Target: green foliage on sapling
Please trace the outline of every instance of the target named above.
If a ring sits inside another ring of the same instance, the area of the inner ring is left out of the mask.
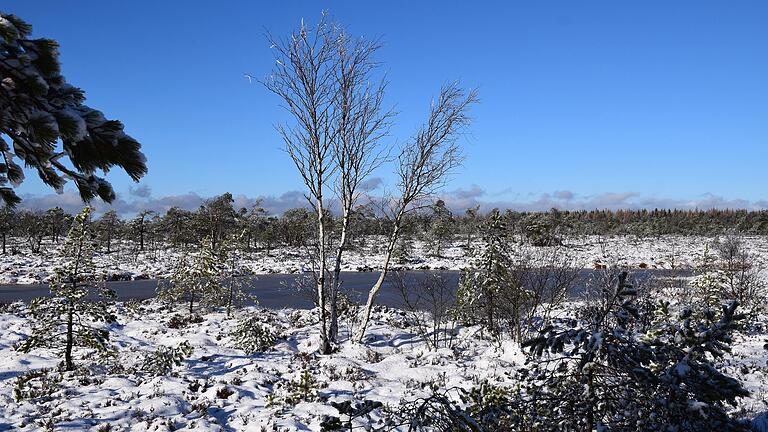
[[[480,228],[480,233],[484,246],[481,251],[474,250],[473,268],[462,275],[456,297],[456,305],[455,312],[458,318],[469,324],[481,323],[494,334],[498,333],[501,303],[505,303],[506,314],[512,317],[511,327],[513,331],[513,336],[518,336],[516,322],[526,303],[528,294],[524,287],[519,286],[513,278],[512,271],[514,266],[507,236],[506,222],[498,210],[494,210]]]
[[[64,357],[64,366],[66,370],[74,370],[73,351],[75,347],[88,348],[102,353],[109,352],[109,332],[107,328],[95,324],[100,323],[112,323],[116,320],[111,310],[114,292],[106,288],[104,275],[98,275],[93,260],[95,241],[91,220],[91,209],[87,207],[77,215],[67,236],[62,252],[64,263],[55,269],[50,284],[51,297],[35,298],[30,305],[30,312],[34,323],[31,335],[16,348],[22,352],[28,352],[36,348],[47,348],[55,350]]]
[[[243,265],[241,257],[243,252],[241,248],[244,244],[244,240],[246,237],[246,231],[244,231],[238,236],[226,237],[220,244],[218,257],[220,264],[219,278],[220,282],[218,293],[220,297],[218,303],[226,307],[227,317],[231,316],[233,309],[241,306],[246,302],[255,300],[254,296],[251,295],[246,291],[250,284],[252,271]]]
[[[158,284],[158,298],[165,301],[174,302],[188,302],[189,317],[193,316],[196,303],[209,307],[221,305],[221,285],[219,279],[219,262],[211,239],[206,238],[202,241],[198,252],[192,256],[183,256],[177,263],[169,279]]]

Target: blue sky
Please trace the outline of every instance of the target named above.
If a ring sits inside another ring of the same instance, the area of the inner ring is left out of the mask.
[[[443,83],[459,78],[464,85],[478,88],[481,101],[472,114],[475,119],[464,145],[469,159],[445,190],[456,206],[481,202],[491,205],[586,207],[637,206],[729,206],[768,207],[766,164],[768,149],[768,1],[643,1],[454,2],[450,1],[295,1],[273,2],[243,1],[100,1],[10,0],[1,7],[33,23],[35,36],[58,39],[65,77],[86,91],[89,104],[125,122],[127,131],[142,142],[151,170],[142,182],[147,188],[129,193],[130,180],[117,170],[108,175],[124,200],[144,200],[183,196],[210,196],[227,191],[248,197],[273,196],[302,189],[300,179],[283,151],[273,125],[285,118],[276,98],[258,84],[249,84],[243,73],[266,77],[274,61],[263,33],[286,34],[303,19],[314,23],[324,8],[354,34],[381,38],[385,45],[378,54],[390,81],[388,101],[399,113],[387,145],[407,140],[424,117],[431,98]],[[51,193],[30,173],[20,192],[37,196]],[[377,174],[387,184],[392,182],[386,168]]]

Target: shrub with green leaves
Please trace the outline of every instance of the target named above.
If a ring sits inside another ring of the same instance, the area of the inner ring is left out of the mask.
[[[241,318],[231,335],[233,341],[232,344],[235,348],[243,350],[248,355],[268,350],[274,346],[277,336],[275,332],[268,326],[261,323],[255,315],[250,314]]]
[[[150,375],[157,376],[169,375],[172,372],[174,367],[181,365],[193,352],[193,348],[188,341],[184,341],[175,347],[161,346],[156,350],[147,354],[141,367],[140,370]]]

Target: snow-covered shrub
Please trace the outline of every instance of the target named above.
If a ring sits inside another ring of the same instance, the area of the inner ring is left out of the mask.
[[[20,302],[0,302],[0,314],[18,315],[22,313],[25,308],[24,304]]]
[[[298,375],[289,379],[283,378],[273,384],[272,392],[267,395],[266,400],[266,406],[293,406],[301,402],[315,402],[321,400],[318,391],[321,387],[321,383],[315,377],[315,369],[309,365],[311,358],[303,354],[299,354],[303,366]]]
[[[460,400],[464,397],[466,390],[459,388],[453,388],[435,393],[428,396],[409,401],[406,401],[395,407],[384,407],[384,414],[389,430],[399,430],[398,427],[403,427],[410,431],[416,432],[441,431],[472,432],[478,431],[482,432],[486,431],[471,414],[467,409],[461,407]]]
[[[704,307],[713,308],[730,301],[737,301],[746,311],[754,314],[765,308],[765,304],[768,297],[768,284],[765,278],[765,268],[756,255],[748,251],[741,236],[734,233],[728,233],[721,239],[715,239],[713,243],[705,246],[704,253],[698,260],[698,273],[689,283],[688,301]]]
[[[472,268],[462,274],[456,296],[456,306],[452,312],[461,323],[470,325],[481,324],[495,338],[504,330],[517,341],[524,340],[536,321],[547,321],[550,311],[562,302],[578,273],[560,248],[532,251],[515,258],[510,246],[506,219],[495,209],[480,226],[480,236],[484,247],[473,251]]]
[[[723,273],[719,271],[713,271],[694,277],[689,284],[694,291],[695,299],[700,302],[706,307],[712,308],[720,304],[726,298],[726,293],[727,279]]]
[[[539,247],[559,245],[563,242],[559,237],[559,231],[562,223],[561,219],[562,215],[559,211],[553,209],[552,211],[545,213],[529,213],[522,222],[522,227],[525,237],[531,245]]]
[[[122,304],[124,314],[130,318],[135,318],[143,316],[147,313],[147,309],[144,305],[140,300],[131,299],[126,301]]]
[[[250,314],[241,318],[231,334],[233,347],[242,350],[247,354],[252,354],[265,351],[271,349],[274,345],[278,335],[268,326],[261,323],[256,315]]]
[[[722,238],[715,241],[713,247],[717,253],[717,268],[725,279],[724,286],[724,294],[728,300],[736,300],[743,306],[751,310],[765,307],[765,303],[768,296],[768,285],[764,276],[766,270],[765,265],[761,263],[757,255],[748,250],[742,235],[731,232]]]
[[[222,387],[220,387],[216,392],[216,397],[220,399],[226,399],[230,396],[235,393],[232,389],[226,386]]]
[[[512,430],[513,423],[510,419],[513,404],[516,403],[513,396],[513,391],[507,388],[495,385],[487,380],[483,380],[466,392],[463,399],[467,403],[469,415],[487,430]]]
[[[42,398],[48,398],[54,393],[61,390],[61,383],[63,379],[62,373],[54,371],[50,369],[39,369],[18,376],[14,382],[13,395],[16,402]]]
[[[469,391],[459,390],[451,397],[448,391],[434,392],[432,396],[403,404],[393,418],[403,420],[413,430],[451,430],[470,431],[501,430],[530,430],[667,431],[688,432],[708,430],[727,431],[748,431],[748,423],[729,416],[730,406],[736,406],[737,399],[750,395],[738,381],[722,372],[714,361],[730,350],[731,334],[746,316],[736,313],[737,303],[731,303],[718,310],[704,310],[697,316],[688,308],[672,313],[668,303],[664,303],[650,330],[644,333],[638,324],[639,310],[633,301],[637,291],[627,281],[627,273],[617,276],[614,291],[583,320],[570,319],[556,322],[541,331],[539,336],[525,343],[528,354],[526,366],[516,371],[518,385],[502,389],[490,383],[481,383]]]
[[[325,375],[329,381],[339,381],[360,382],[372,378],[373,374],[362,368],[352,365],[341,367],[337,367],[333,365],[327,365],[324,371]]]
[[[204,321],[203,317],[198,314],[189,315],[173,314],[167,323],[167,327],[174,329],[180,329],[186,327],[191,324],[200,323]]]
[[[143,363],[140,368],[141,371],[154,376],[160,376],[170,374],[175,366],[181,365],[193,352],[193,348],[188,341],[184,341],[175,347],[163,346],[158,347],[155,351],[148,353],[145,357]]]
[[[433,389],[429,396],[401,402],[398,406],[383,406],[382,413],[388,426],[393,430],[399,426],[407,427],[409,431],[429,432],[436,431],[478,432],[532,430],[539,429],[517,429],[512,414],[519,401],[513,391],[492,384],[488,381],[482,381],[469,390],[458,387],[441,390]]]
[[[548,430],[556,427],[568,430],[627,430],[650,431],[664,430],[691,431],[707,430],[730,431],[746,430],[742,424],[728,416],[728,405],[734,406],[738,398],[750,395],[738,381],[718,370],[713,361],[729,351],[732,333],[745,316],[736,313],[737,303],[730,303],[719,311],[705,310],[698,319],[690,309],[683,309],[678,315],[661,313],[653,328],[645,333],[638,333],[635,324],[639,314],[633,298],[637,292],[626,280],[626,273],[621,273],[612,294],[587,322],[570,321],[544,329],[539,336],[524,344],[529,348],[530,366],[520,372],[524,378],[522,388],[512,406],[516,407],[512,418],[520,422],[516,427],[521,429]]]
[[[318,400],[318,393],[319,385],[313,373],[308,369],[303,369],[298,378],[288,381],[285,390],[286,392],[284,402],[291,405],[294,405],[300,402],[309,402]]]
[[[400,265],[405,265],[410,263],[414,258],[414,241],[409,229],[405,229],[403,235],[397,240],[393,255],[394,262]]]
[[[521,309],[527,301],[529,294],[525,288],[514,281],[512,277],[513,263],[508,241],[506,223],[498,210],[494,210],[489,215],[487,221],[481,225],[480,230],[484,248],[480,251],[474,251],[473,268],[462,275],[456,297],[456,306],[453,311],[454,315],[465,324],[481,324],[493,335],[498,335],[501,329],[500,316],[500,309],[502,302],[499,297],[504,290],[508,302],[507,306],[513,309],[512,314],[516,317],[522,313]]]

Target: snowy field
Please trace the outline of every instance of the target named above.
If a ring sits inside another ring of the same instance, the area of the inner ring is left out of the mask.
[[[381,424],[389,407],[453,387],[470,388],[485,377],[500,385],[512,385],[510,372],[525,360],[520,348],[512,342],[491,343],[478,337],[481,329],[474,327],[460,328],[451,348],[429,350],[409,326],[404,313],[390,309],[377,310],[365,344],[343,342],[335,354],[324,356],[315,355],[320,340],[313,312],[305,310],[271,310],[248,308],[228,319],[224,313],[204,313],[202,321],[177,330],[168,326],[170,312],[157,303],[118,304],[118,323],[111,326],[114,357],[95,362],[85,351],[78,352],[79,371],[51,374],[47,385],[34,384],[38,393],[18,400],[14,393],[20,375],[42,368],[55,368],[58,361],[45,349],[22,355],[12,348],[28,334],[29,323],[22,304],[10,306],[0,316],[0,430],[40,430],[49,427],[59,430],[136,431],[196,430],[201,431],[319,431],[323,415],[339,415],[329,402],[375,400],[385,405],[371,414],[370,424]],[[765,410],[768,393],[768,367],[766,363],[765,334],[738,334],[733,353],[723,363],[726,372],[743,381],[753,395],[743,400],[735,411],[750,419]],[[251,314],[279,335],[273,349],[250,355],[234,347],[230,333],[242,315]],[[176,346],[188,340],[194,351],[166,376],[156,376],[143,370],[144,357],[160,346]],[[765,315],[760,317],[760,326],[768,325]]]
[[[64,374],[52,393],[32,401],[15,402],[13,392],[15,376],[35,369],[56,367],[57,362],[45,350],[29,355],[16,353],[12,347],[23,338],[29,325],[23,307],[14,314],[0,314],[0,420],[0,429],[13,427],[35,429],[48,423],[72,430],[98,429],[108,423],[116,430],[281,430],[318,430],[322,415],[339,415],[327,402],[334,401],[371,399],[395,406],[402,399],[427,395],[430,389],[472,385],[474,378],[487,377],[504,382],[508,370],[523,360],[520,351],[512,345],[495,346],[472,336],[479,329],[467,328],[460,330],[455,348],[429,351],[417,336],[405,329],[405,318],[396,310],[378,310],[365,344],[343,343],[336,355],[316,356],[319,337],[312,312],[305,310],[287,310],[245,309],[237,314],[253,313],[280,334],[273,350],[249,356],[234,348],[229,334],[237,321],[220,313],[205,314],[203,321],[181,329],[168,328],[168,312],[156,304],[144,304],[137,311],[121,304],[118,324],[112,327],[112,341],[118,349],[116,357],[86,370]],[[193,354],[168,376],[153,377],[139,371],[144,354],[160,345],[174,346],[188,340],[194,348]]]
[[[632,268],[690,268],[696,265],[713,242],[713,237],[667,236],[654,238],[586,236],[566,239],[560,250],[574,266],[582,268],[595,268],[604,265]],[[97,254],[95,261],[98,267],[122,278],[159,278],[168,276],[179,255],[177,251],[166,248],[150,252],[133,253],[133,245],[124,245],[116,252],[109,254]],[[21,248],[22,252],[15,255],[0,255],[0,284],[33,284],[47,281],[59,258],[58,245],[46,245],[40,254],[30,254],[25,246]],[[273,250],[268,254],[264,251],[254,251],[243,256],[244,264],[256,274],[281,273],[296,273],[310,268],[307,251],[301,248],[280,247]],[[471,260],[464,241],[456,241],[445,248],[441,257],[428,256],[424,242],[415,241],[412,256],[407,262],[395,266],[405,269],[459,270],[468,267]],[[383,239],[372,237],[365,239],[364,244],[345,253],[342,271],[378,270],[384,262]],[[743,237],[746,249],[762,264],[768,263],[768,238],[759,236]],[[519,256],[542,253],[548,249],[519,244],[513,244],[513,252]]]
[[[349,338],[359,316],[354,307],[342,309],[338,348],[330,355],[318,355],[320,341],[318,310],[243,308],[229,316],[221,310],[200,310],[199,319],[178,323],[186,316],[185,305],[168,306],[155,300],[115,304],[116,323],[105,325],[110,335],[110,355],[104,356],[83,348],[75,348],[76,371],[59,372],[60,357],[53,351],[39,347],[26,354],[15,349],[31,336],[34,325],[27,303],[0,304],[0,430],[189,431],[320,431],[325,416],[340,416],[331,403],[371,401],[382,403],[365,418],[356,420],[356,430],[369,430],[368,426],[383,427],[404,404],[455,388],[471,389],[486,379],[497,386],[515,388],[515,370],[523,366],[527,354],[507,336],[490,340],[480,326],[457,326],[437,349],[426,343],[414,313],[385,307],[376,308],[364,343],[354,343]],[[583,269],[605,264],[639,268],[685,268],[697,266],[712,243],[712,238],[671,237],[649,240],[620,237],[571,239],[562,250]],[[721,371],[739,380],[751,394],[730,410],[736,418],[768,418],[768,317],[763,304],[745,327],[735,333],[732,352],[715,361]],[[174,260],[172,252],[140,255],[136,262],[125,252],[98,256],[97,262],[114,270],[149,277],[162,276]],[[43,255],[24,258],[20,255],[2,257],[5,282],[27,283],[45,280],[57,260],[52,248]],[[255,253],[249,263],[256,272],[296,272],[305,265],[300,250],[278,249],[270,257]],[[460,268],[468,266],[463,244],[456,243],[446,250],[446,257],[413,259],[413,268]],[[234,332],[243,322],[259,323],[272,335],[268,344],[255,351],[243,347]],[[692,298],[683,278],[679,284],[664,282],[657,294],[682,307]],[[376,267],[379,259],[371,246],[351,253],[345,268]],[[762,237],[747,237],[744,245],[762,265],[768,256],[768,242]],[[557,306],[554,316],[565,318],[577,316],[582,303],[568,302]],[[765,432],[768,422],[756,421],[753,430]],[[528,253],[527,246],[515,246],[519,256]],[[415,256],[424,256],[424,246],[418,243]],[[408,430],[388,427],[382,430]]]

